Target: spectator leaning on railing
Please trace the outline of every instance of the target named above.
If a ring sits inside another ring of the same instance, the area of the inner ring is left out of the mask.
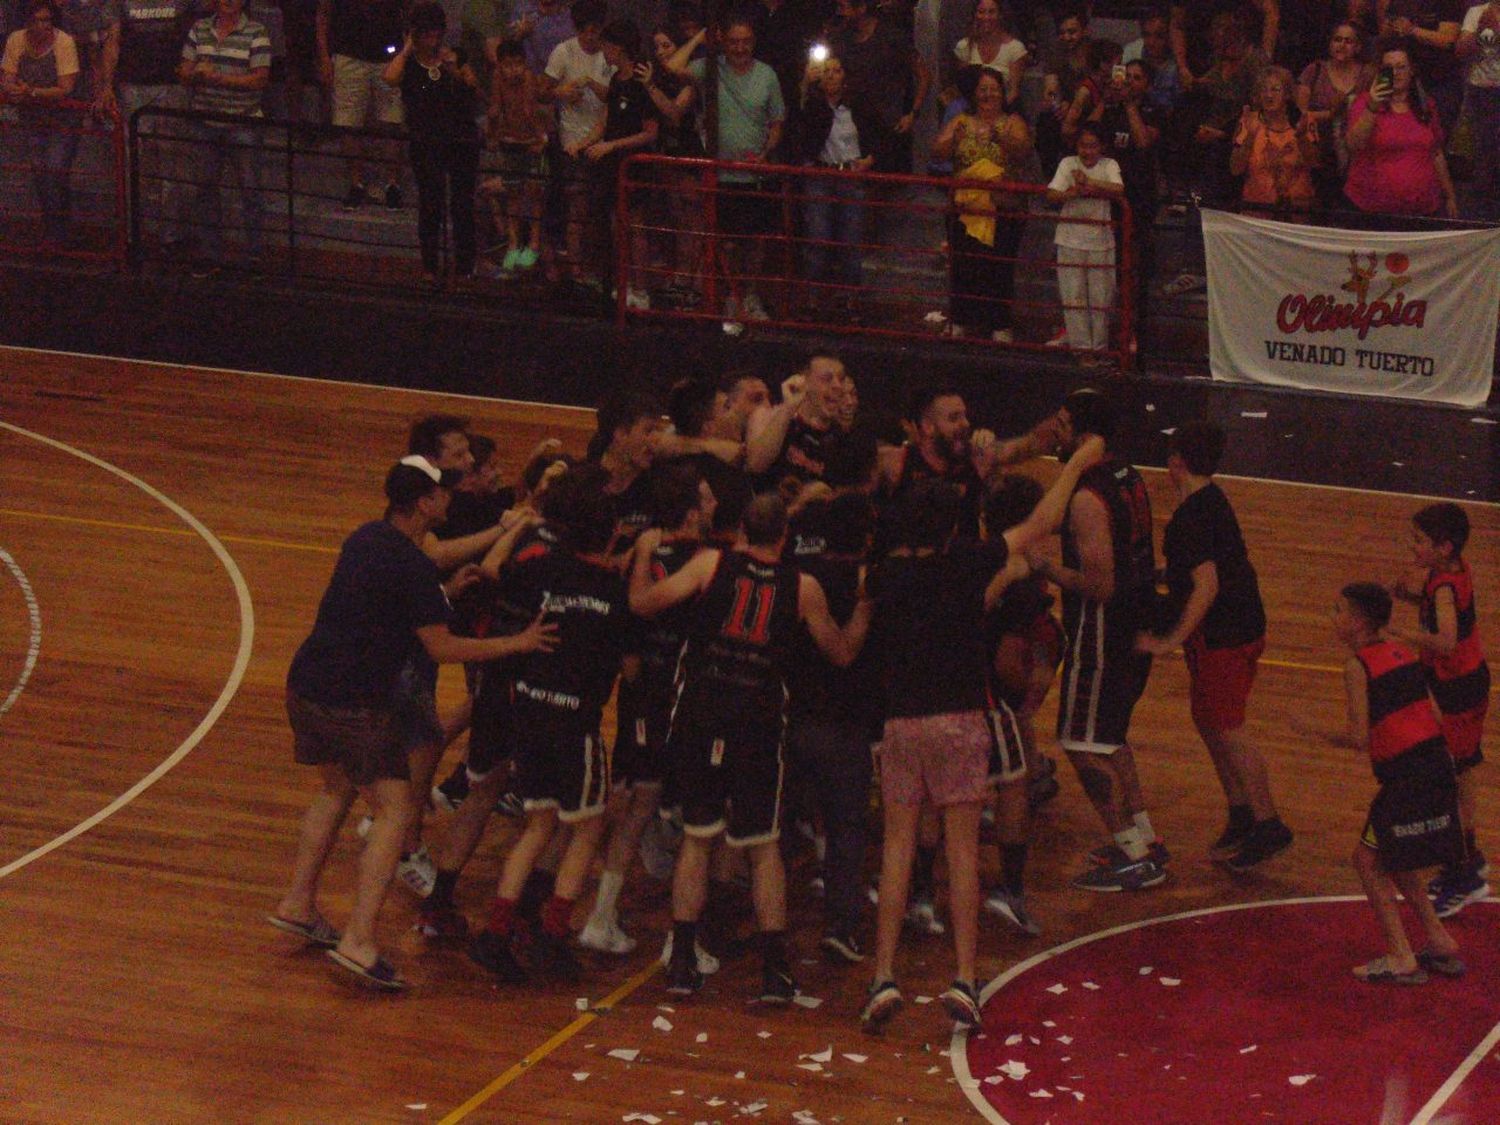
[[[69,181],[79,142],[79,115],[58,105],[72,94],[80,72],[74,38],[55,27],[57,9],[53,0],[29,0],[24,9],[28,23],[8,37],[0,61],[0,86],[8,100],[18,103],[35,193],[41,214],[43,240],[56,245],[65,242],[71,201]]]
[[[189,108],[203,113],[248,118],[262,117],[261,97],[269,79],[270,43],[265,27],[244,16],[245,0],[216,0],[215,14],[194,24],[182,49],[178,77],[189,90]],[[212,251],[201,249],[195,274],[202,277],[216,272],[223,257],[223,215],[219,182],[226,165],[235,172],[243,215],[245,248],[251,270],[260,267],[263,250],[264,200],[261,191],[259,161],[262,138],[259,130],[222,121],[196,121],[193,130],[192,160],[196,166],[196,220],[201,238],[214,245]]]
[[[106,110],[112,107],[114,74],[119,52],[120,38],[121,0],[58,0],[54,10],[60,27],[73,35],[79,53],[80,79],[73,96],[77,99],[91,102],[97,109]]]
[[[1389,225],[1384,216],[1458,216],[1458,206],[1443,150],[1444,132],[1434,107],[1423,91],[1403,41],[1384,40],[1376,46],[1378,72],[1370,88],[1356,98],[1349,111],[1347,143],[1351,155],[1344,193],[1351,206],[1367,214],[1371,226]]]
[[[1466,97],[1468,119],[1474,146],[1476,217],[1489,220],[1500,220],[1500,0],[1472,6],[1465,15],[1457,49],[1459,57],[1469,64]]]

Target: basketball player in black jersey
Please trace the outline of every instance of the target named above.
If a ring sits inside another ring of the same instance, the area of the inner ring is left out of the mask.
[[[847,666],[857,655],[869,626],[871,607],[861,597],[844,629],[832,620],[823,589],[815,579],[781,560],[787,533],[786,508],[774,494],[755,498],[745,512],[743,549],[702,551],[672,576],[653,581],[651,559],[660,537],[652,530],[638,541],[630,582],[630,608],[648,618],[696,598],[679,662],[668,752],[686,829],[673,884],[673,952],[668,968],[668,992],[690,996],[703,982],[695,962],[696,926],[705,902],[712,841],[722,832],[730,846],[747,848],[764,965],[761,1000],[774,1004],[788,1004],[796,994],[785,947],[785,873],[779,846],[787,674],[796,633],[804,625],[821,651],[836,665]]]
[[[1151,657],[1133,650],[1136,633],[1151,628],[1155,600],[1153,529],[1149,497],[1140,474],[1110,448],[1104,460],[1083,476],[1071,498],[1062,527],[1062,567],[1038,556],[1035,569],[1062,589],[1066,641],[1058,721],[1058,740],[1074,765],[1084,789],[1114,841],[1092,853],[1089,867],[1072,881],[1075,887],[1098,891],[1136,890],[1164,882],[1166,850],[1156,839],[1144,801],[1128,737],[1131,714],[1149,676]],[[1115,404],[1099,391],[1087,387],[1069,394],[1058,416],[1064,449],[1072,449],[1087,436],[1099,436],[1109,447],[1119,423]]]
[[[828,451],[845,430],[841,424],[851,383],[843,362],[829,353],[813,354],[802,368],[782,384],[782,402],[757,408],[748,420],[746,434],[746,469],[755,477],[757,492],[776,490],[789,475],[804,482],[823,479]]]
[[[627,555],[637,535],[649,525],[651,512],[649,470],[653,463],[656,445],[663,428],[660,407],[653,399],[636,392],[624,392],[605,401],[598,409],[595,434],[590,440],[587,452],[588,460],[599,464],[609,474],[605,492],[611,499],[616,515],[616,534],[609,547],[610,556]]]

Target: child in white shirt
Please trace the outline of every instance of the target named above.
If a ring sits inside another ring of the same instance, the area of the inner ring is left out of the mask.
[[[1115,249],[1110,200],[1124,198],[1124,185],[1117,161],[1104,155],[1103,135],[1095,124],[1086,122],[1079,126],[1075,155],[1063,158],[1048,188],[1048,201],[1062,206],[1056,229],[1057,275],[1068,341],[1074,350],[1099,351],[1109,346],[1109,311],[1116,297]]]

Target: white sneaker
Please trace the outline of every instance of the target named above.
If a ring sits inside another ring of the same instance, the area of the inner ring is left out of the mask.
[[[424,845],[400,861],[396,869],[396,875],[413,894],[420,898],[425,898],[430,895],[435,885],[436,869]]]
[[[906,924],[919,932],[934,936],[946,934],[946,927],[937,916],[934,904],[929,900],[917,899],[909,905],[906,917]]]
[[[357,822],[355,832],[360,839],[364,839],[368,837],[373,825],[373,817],[369,815],[365,815]]]
[[[746,320],[764,321],[769,319],[769,315],[757,293],[751,292],[745,295],[742,302],[742,314]]]
[[[619,955],[628,954],[636,948],[637,942],[621,929],[616,919],[609,917],[591,916],[578,936],[578,943],[582,946],[597,952]]]
[[[718,958],[704,950],[700,943],[695,943],[696,965],[698,972],[705,976],[713,975],[718,972],[721,966]],[[663,965],[668,964],[671,958],[674,938],[674,933],[668,932],[661,955],[660,960]]]

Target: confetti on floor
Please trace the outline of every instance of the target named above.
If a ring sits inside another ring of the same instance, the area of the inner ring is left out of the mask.
[[[587,1080],[590,1076],[590,1072],[578,1071],[580,1072],[573,1072],[572,1077],[575,1081],[580,1082]]]
[[[1258,1049],[1258,1045],[1253,1044],[1243,1048],[1238,1052],[1241,1054],[1246,1054],[1254,1052]]]
[[[757,1031],[757,1037],[763,1039],[768,1039],[772,1037],[772,1033],[765,1030]]]
[[[1304,1074],[1302,1075],[1293,1075],[1288,1078],[1288,1082],[1295,1087],[1303,1087],[1318,1076],[1314,1074]]]
[[[1009,1060],[998,1068],[1000,1073],[1016,1081],[1022,1080],[1031,1072],[1025,1063],[1018,1060]]]
[[[1054,1095],[1048,1090],[1044,1088],[1029,1092],[1029,1097],[1040,1099],[1051,1099]]]
[[[867,1060],[868,1056],[861,1054],[845,1053],[840,1056],[851,1062],[858,1064],[864,1064]]]
[[[1047,992],[1060,995],[1067,991],[1067,986],[1060,982],[1054,984],[1046,989]]]
[[[699,1032],[695,1038],[695,1042],[700,1043],[706,1043],[708,1040],[708,1034],[705,1032]]]
[[[1005,1046],[1012,1046],[1017,1045],[1023,1042],[1024,1036],[1018,1032],[1007,1037],[1005,1041]]]
[[[801,1007],[809,1009],[817,1009],[824,1001],[820,998],[798,994],[793,999],[793,1003]]]
[[[655,1029],[662,1032],[669,1032],[673,1030],[673,1024],[664,1017],[658,1016],[653,1019],[652,1026]]]
[[[1167,977],[1163,977],[1159,978],[1160,983],[1165,987],[1175,987],[1181,985],[1181,980],[1177,978]]]
[[[413,1103],[405,1105],[405,1108],[412,1111],[423,1111],[428,1108],[427,1103]]]
[[[616,1058],[628,1062],[635,1062],[640,1053],[639,1049],[629,1048],[616,1048],[608,1052],[609,1057]]]
[[[1081,986],[1086,990],[1095,991],[1099,990],[1103,987],[1094,982],[1090,981],[1084,981]]]

